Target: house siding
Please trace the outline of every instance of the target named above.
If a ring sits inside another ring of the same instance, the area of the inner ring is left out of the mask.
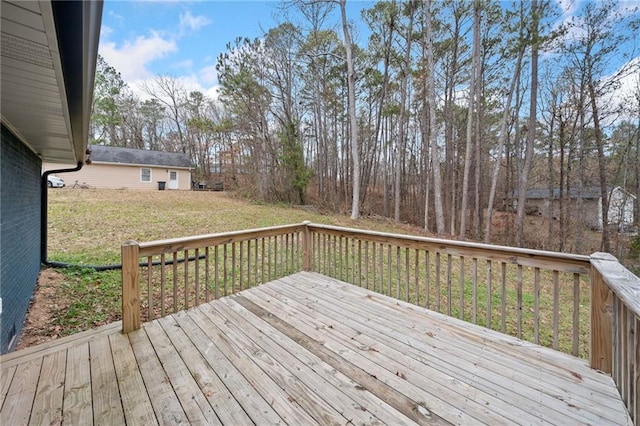
[[[178,190],[191,190],[191,178],[190,171],[185,169],[173,168],[165,166],[160,167],[140,165],[116,164],[99,163],[95,162],[90,165],[86,165],[79,171],[61,174],[57,176],[63,178],[67,187],[72,187],[77,180],[80,184],[85,184],[92,188],[121,189],[148,190],[158,190],[158,181],[163,181],[168,182],[169,178],[169,171],[173,170],[178,172]],[[151,169],[151,182],[142,182],[140,174],[141,168],[147,168]],[[43,171],[72,167],[63,165],[48,163],[43,164]]]
[[[37,280],[40,269],[40,216],[41,194],[40,190],[41,160],[12,134],[3,124],[1,130],[1,144],[0,190],[2,202],[0,206],[0,294],[2,300],[2,311],[0,315],[0,354],[12,350],[20,334]]]

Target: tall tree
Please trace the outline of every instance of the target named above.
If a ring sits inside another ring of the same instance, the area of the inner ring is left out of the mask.
[[[445,231],[444,215],[442,199],[442,183],[440,167],[440,157],[438,143],[438,132],[436,118],[435,68],[435,59],[433,55],[434,49],[434,35],[432,17],[432,4],[431,0],[426,0],[425,7],[425,22],[424,41],[427,53],[426,63],[425,84],[426,101],[428,109],[429,125],[429,136],[431,152],[431,161],[433,172],[434,199],[436,220],[437,235],[444,235]],[[425,229],[429,226],[425,219]],[[425,197],[425,206],[429,201]]]
[[[346,55],[347,75],[348,90],[349,130],[353,166],[352,189],[352,197],[351,220],[359,219],[360,199],[360,163],[358,131],[358,125],[356,112],[355,77],[352,40],[346,13],[346,0],[340,0],[340,7]]]
[[[528,189],[529,172],[530,172],[533,159],[533,151],[537,127],[537,108],[538,86],[538,56],[540,44],[539,33],[539,25],[541,10],[537,0],[532,0],[530,8],[531,16],[530,38],[531,36],[531,66],[530,89],[529,94],[530,100],[528,126],[526,140],[525,157],[524,164],[519,177],[518,192],[518,200],[515,227],[515,241],[518,246],[524,246],[524,220],[526,197],[526,193]]]

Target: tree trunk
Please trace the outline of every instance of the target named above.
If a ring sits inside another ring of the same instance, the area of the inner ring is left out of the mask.
[[[353,168],[352,182],[353,186],[351,219],[355,220],[359,218],[360,190],[360,163],[358,133],[358,126],[356,114],[355,97],[355,78],[353,60],[352,43],[346,13],[346,0],[340,0],[340,6],[346,54],[347,71],[349,123],[350,125],[349,129],[351,146],[351,153]]]
[[[440,168],[440,160],[439,149],[437,139],[438,134],[436,126],[436,110],[435,77],[435,63],[433,55],[433,33],[431,11],[431,0],[426,0],[426,20],[425,24],[426,28],[424,35],[426,39],[425,43],[427,47],[427,67],[425,87],[427,88],[426,93],[429,112],[429,129],[431,152],[433,174],[434,196],[437,235],[444,235],[445,231],[445,225],[442,198],[442,184]]]
[[[509,115],[513,94],[515,91],[519,77],[524,51],[524,45],[522,45],[519,51],[510,88],[507,95],[507,99],[505,104],[501,123],[499,140],[493,172],[485,222],[485,227],[484,242],[488,244],[490,242],[492,213],[501,164],[502,153],[507,139]]]
[[[533,158],[533,147],[535,139],[537,119],[536,120],[537,100],[538,72],[538,50],[539,46],[538,33],[539,12],[537,4],[537,0],[532,0],[531,6],[532,22],[532,29],[531,33],[532,45],[530,99],[529,119],[525,153],[525,160],[523,168],[520,175],[518,193],[518,201],[516,219],[516,244],[521,247],[524,245],[524,217],[526,197],[526,192],[528,188],[528,180]]]
[[[480,50],[480,6],[479,1],[475,0],[474,5],[473,42],[472,67],[469,89],[469,99],[467,115],[466,140],[465,159],[464,163],[462,195],[460,213],[460,220],[459,239],[464,239],[466,234],[466,220],[468,216],[469,180],[472,158],[473,126],[474,108],[477,100],[475,99],[476,93],[476,85],[479,84],[478,77]]]

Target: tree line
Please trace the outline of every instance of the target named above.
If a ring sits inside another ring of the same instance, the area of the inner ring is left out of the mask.
[[[554,1],[538,0],[505,2],[493,0],[379,1],[361,12],[368,37],[362,42],[355,41],[364,27],[354,26],[346,11],[346,0],[325,1],[295,0],[280,4],[282,22],[257,39],[237,37],[217,59],[219,94],[215,99],[198,92],[188,92],[177,77],[161,76],[143,88],[150,98],[142,102],[129,89],[116,70],[100,58],[96,79],[91,133],[96,143],[189,153],[194,164],[194,177],[205,180],[223,172],[232,175],[240,190],[257,199],[297,204],[312,203],[337,211],[350,212],[353,219],[372,213],[421,226],[437,234],[492,241],[492,219],[495,210],[513,210],[508,244],[531,245],[525,232],[526,190],[535,187],[558,191],[559,213],[549,211],[546,249],[581,251],[581,234],[572,230],[585,223],[579,199],[569,200],[575,189],[597,186],[603,201],[603,221],[606,225],[609,188],[616,184],[640,196],[640,60],[632,48],[638,37],[639,14],[614,1],[587,2],[570,21],[560,23],[561,12]],[[622,97],[611,98],[624,80],[633,79],[633,88]],[[610,229],[602,229],[602,250],[610,251]],[[637,198],[634,217],[640,217]],[[610,63],[620,63],[612,72]]]

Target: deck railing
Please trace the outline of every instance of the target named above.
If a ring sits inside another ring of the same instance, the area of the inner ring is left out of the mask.
[[[593,316],[591,328],[592,344],[591,366],[611,374],[634,423],[640,426],[640,279],[621,265],[614,256],[607,253],[595,253],[591,258],[592,272],[591,270]]]
[[[591,366],[612,374],[633,419],[638,424],[639,409],[640,365],[640,281],[608,254],[585,256],[352,229],[306,223],[142,243],[130,241],[122,245],[123,283],[123,331],[127,332],[140,328],[140,323],[303,270],[313,271],[530,341],[589,359]]]

